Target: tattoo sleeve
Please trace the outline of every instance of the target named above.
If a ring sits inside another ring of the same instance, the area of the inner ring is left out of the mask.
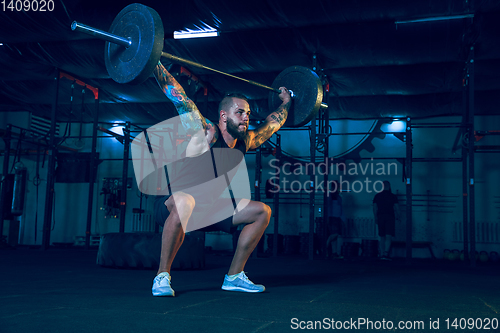
[[[266,120],[263,124],[253,131],[253,136],[247,136],[245,140],[248,149],[253,149],[258,147],[266,141],[277,131],[282,127],[286,120],[288,115],[288,111],[290,106],[290,102],[285,104],[281,104],[278,109],[267,116]]]
[[[276,130],[274,126],[270,125],[272,126],[269,126],[262,131],[257,134],[254,138],[254,145],[256,146],[260,146],[272,136]]]
[[[270,114],[267,118],[267,120],[271,120],[279,124],[278,130],[284,124],[287,118],[290,105],[290,103],[286,103],[288,104],[282,104],[277,110]]]
[[[217,140],[219,136],[219,132],[216,128],[215,130],[215,125],[208,119],[206,119],[206,131],[212,131],[214,128],[214,135],[211,141],[212,142],[209,142],[210,147],[214,146],[213,145]]]
[[[250,134],[249,136],[247,131],[247,134],[244,139],[245,145],[247,150],[251,148],[252,140],[250,136]]]
[[[189,98],[187,96],[182,86],[177,81],[164,67],[160,62],[155,68],[154,73],[156,79],[163,92],[174,105],[179,114],[184,128],[190,133],[196,132],[202,129],[207,129],[207,124],[206,119],[202,116],[194,102]]]
[[[271,123],[265,123],[255,130],[253,132],[253,137],[246,136],[248,137],[245,140],[246,146],[247,144],[247,149],[254,149],[260,146],[261,145],[271,137],[279,128],[275,124]]]

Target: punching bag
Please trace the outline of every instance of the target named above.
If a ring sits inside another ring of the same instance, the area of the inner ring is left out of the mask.
[[[27,171],[26,167],[22,166],[16,166],[15,171],[13,189],[11,212],[12,216],[19,216],[23,214],[24,208],[25,195],[27,178]]]

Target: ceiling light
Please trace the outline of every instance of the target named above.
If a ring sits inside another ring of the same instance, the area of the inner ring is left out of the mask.
[[[195,38],[212,37],[216,37],[220,35],[219,31],[217,31],[217,29],[207,26],[206,27],[200,28],[197,30],[186,29],[182,31],[175,31],[173,35],[175,40],[176,39]]]
[[[406,128],[406,122],[404,121],[399,120],[395,120],[390,123],[383,124],[381,127],[381,130],[385,132],[404,132]]]

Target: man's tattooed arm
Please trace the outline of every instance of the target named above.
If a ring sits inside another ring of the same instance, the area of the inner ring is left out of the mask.
[[[181,121],[184,127],[189,133],[193,133],[203,129],[203,130],[207,129],[207,120],[202,116],[194,102],[189,98],[187,96],[182,86],[177,81],[165,68],[160,62],[154,69],[154,75],[159,85],[163,92],[174,105],[181,118]]]
[[[279,125],[278,129],[284,124],[287,118],[290,103],[286,104],[283,104],[274,112],[270,114],[267,118],[269,118],[274,121]]]
[[[206,119],[206,132],[213,132],[213,137],[209,143],[210,147],[212,147],[217,140],[219,136],[219,132],[218,130],[212,122],[208,119]]]
[[[291,102],[281,104],[277,110],[273,112],[266,118],[265,122],[256,129],[252,131],[248,131],[245,140],[246,145],[248,149],[254,149],[260,146],[266,141],[276,132],[282,127],[285,122],[287,118]]]

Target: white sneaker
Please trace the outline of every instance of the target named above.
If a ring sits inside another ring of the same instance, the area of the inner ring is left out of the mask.
[[[170,283],[171,278],[168,272],[162,272],[155,277],[153,283],[152,292],[153,296],[175,296],[175,291],[171,288]]]
[[[237,291],[246,292],[257,293],[265,291],[265,287],[262,285],[257,285],[250,281],[243,271],[238,274],[234,280],[231,280],[228,275],[226,275],[221,289],[228,291]]]

